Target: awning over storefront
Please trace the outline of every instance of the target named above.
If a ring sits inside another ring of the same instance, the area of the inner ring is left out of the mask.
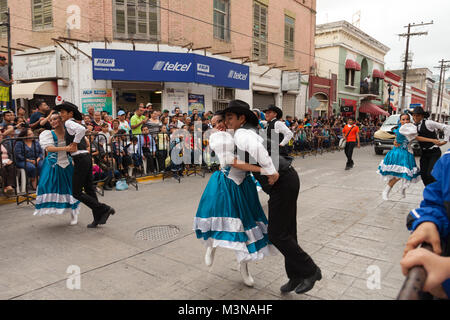
[[[45,81],[41,82],[34,82],[14,84],[12,86],[12,99],[17,99],[21,98],[26,99],[33,99],[33,95],[43,95],[56,96],[58,95],[57,90],[57,85],[55,81]]]
[[[345,64],[345,68],[347,69],[356,70],[357,68],[357,63],[354,61],[350,59],[347,59]]]
[[[387,116],[391,115],[376,105],[370,102],[362,102],[359,111],[361,113],[368,113],[377,116],[382,115]]]
[[[379,70],[375,69],[373,71],[373,78],[385,79],[383,78],[385,78],[384,73]]]

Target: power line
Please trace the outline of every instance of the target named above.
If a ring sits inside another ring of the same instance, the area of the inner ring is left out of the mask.
[[[438,119],[437,117],[438,122],[440,121],[441,117],[442,106],[443,94],[445,90],[444,85],[445,87],[445,73],[448,68],[450,68],[450,65],[443,65],[448,62],[449,64],[450,60],[445,61],[447,60],[442,59],[440,62],[441,63],[440,67],[434,67],[440,69],[439,87],[438,91],[437,106],[437,112],[439,109],[438,115]],[[442,95],[441,97],[441,93],[442,91]]]

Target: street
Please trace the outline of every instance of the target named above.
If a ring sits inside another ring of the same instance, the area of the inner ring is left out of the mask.
[[[372,146],[354,150],[355,169],[344,171],[345,157],[343,151],[296,158],[294,165],[301,177],[301,190],[298,202],[298,233],[300,246],[310,254],[322,270],[323,279],[305,295],[280,294],[279,287],[287,281],[284,269],[284,261],[281,254],[250,264],[249,268],[255,280],[254,289],[243,285],[233,251],[218,248],[213,266],[209,269],[204,263],[205,249],[192,230],[193,220],[200,197],[209,177],[192,176],[183,178],[180,184],[173,179],[155,181],[139,185],[139,192],[131,188],[124,192],[108,191],[101,200],[113,206],[117,212],[106,225],[96,229],[86,229],[93,217],[83,204],[78,226],[69,226],[69,216],[33,217],[33,206],[10,204],[1,206],[0,223],[3,229],[0,238],[0,299],[197,299],[202,300],[215,299],[275,299],[294,300],[317,299],[395,299],[404,280],[399,263],[409,233],[405,226],[407,213],[420,204],[424,184],[418,183],[407,190],[407,197],[401,201],[396,185],[387,203],[381,200],[383,182],[375,172],[383,156],[375,156]],[[81,273],[79,285],[74,288],[68,280],[78,267]],[[164,226],[148,234],[139,233],[143,228]],[[267,195],[260,193],[261,202],[267,212]],[[156,237],[156,241],[140,240],[148,235]],[[380,281],[367,281],[376,277],[379,270]]]

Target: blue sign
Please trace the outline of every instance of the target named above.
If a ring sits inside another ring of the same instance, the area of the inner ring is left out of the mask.
[[[118,50],[92,49],[93,77],[94,80],[150,81],[173,82],[191,82],[249,90],[249,67],[244,65],[238,64],[200,55],[187,53],[157,52]]]

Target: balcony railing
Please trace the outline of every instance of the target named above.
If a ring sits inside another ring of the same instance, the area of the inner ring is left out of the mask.
[[[360,89],[360,93],[363,94],[368,94],[379,95],[379,84],[375,82],[370,82],[370,84],[369,84],[365,82],[361,82]]]

